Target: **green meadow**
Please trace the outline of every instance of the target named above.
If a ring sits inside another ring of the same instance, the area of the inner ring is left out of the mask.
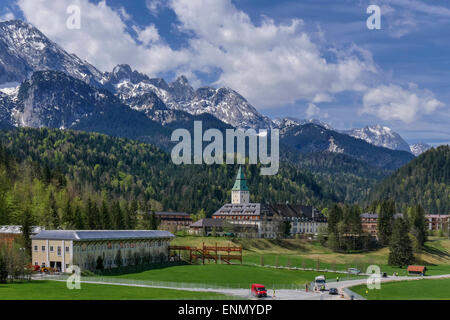
[[[381,289],[377,290],[367,290],[367,286],[363,285],[352,287],[350,289],[369,300],[450,300],[450,279],[426,279],[395,282],[381,283]]]
[[[196,300],[207,299],[226,299],[231,297],[225,295],[209,292],[196,292],[170,289],[150,288],[126,286],[95,284],[81,283],[81,289],[68,290],[65,282],[55,281],[35,280],[29,282],[0,284],[0,300],[153,300],[192,299]]]

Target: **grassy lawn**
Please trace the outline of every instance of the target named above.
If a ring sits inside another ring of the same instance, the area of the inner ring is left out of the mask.
[[[305,284],[313,281],[316,276],[325,274],[323,272],[280,269],[258,267],[260,266],[215,264],[206,264],[204,265],[180,265],[148,270],[140,272],[124,274],[113,276],[105,276],[106,278],[123,279],[127,279],[182,283],[197,284],[208,284],[216,286],[238,288],[249,288],[252,283],[261,283],[270,288],[303,288]],[[330,279],[336,279],[336,273],[325,273],[326,277]],[[343,279],[342,275],[338,276]]]
[[[68,290],[65,282],[37,280],[35,281],[19,283],[0,284],[0,300],[146,300],[155,299],[159,300],[186,299],[225,299],[230,297],[216,293],[202,292],[196,292],[166,289],[133,287],[110,285],[102,285],[81,283],[81,290]]]
[[[425,279],[421,280],[416,280],[382,283],[380,290],[368,290],[368,293],[366,294],[367,289],[365,285],[356,286],[351,288],[353,291],[370,300],[446,300],[450,300],[450,279]]]
[[[384,248],[368,252],[347,254],[345,253],[336,253],[321,245],[317,242],[295,239],[280,240],[262,239],[229,239],[222,237],[198,237],[187,236],[183,237],[177,237],[173,242],[174,245],[188,245],[201,247],[203,242],[209,245],[213,245],[217,242],[218,245],[241,245],[243,248],[243,263],[261,265],[261,259],[264,265],[273,265],[311,268],[316,269],[319,261],[319,269],[344,270],[351,267],[355,267],[363,271],[370,265],[375,264],[380,266],[383,272],[390,274],[397,271],[399,275],[406,275],[406,268],[397,268],[386,265],[389,252],[389,248]],[[416,255],[419,264],[427,265],[428,270],[427,275],[450,274],[450,240],[445,238],[432,237],[427,242],[423,253]]]

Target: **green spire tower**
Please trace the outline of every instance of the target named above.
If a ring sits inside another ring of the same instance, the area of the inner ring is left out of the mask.
[[[244,173],[242,170],[242,167],[239,167],[238,173],[233,187],[232,190],[232,204],[244,204],[249,203],[249,198],[250,196]]]

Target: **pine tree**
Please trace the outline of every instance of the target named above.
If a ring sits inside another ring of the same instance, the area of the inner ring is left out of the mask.
[[[136,229],[137,225],[137,219],[138,207],[138,203],[136,200],[132,200],[130,204],[129,202],[128,213],[128,225],[129,229],[133,230]]]
[[[426,224],[426,220],[425,213],[423,208],[420,204],[412,208],[411,215],[411,233],[416,239],[419,246],[422,247],[424,246],[426,239],[427,231]]]
[[[49,209],[50,227],[56,229],[60,227],[60,219],[58,214],[58,210],[54,196],[53,192],[50,192],[49,199]]]
[[[117,230],[124,230],[125,228],[125,220],[123,212],[118,201],[115,201],[112,206],[112,214],[114,221],[114,229]]]
[[[31,246],[32,246],[31,242],[32,230],[33,222],[34,220],[29,208],[26,208],[23,213],[22,216],[22,223],[21,227],[22,235],[22,240],[23,246],[27,255],[31,257]]]
[[[158,228],[159,222],[158,224],[158,219],[157,219],[154,211],[152,211],[149,216],[149,226],[148,224],[149,230],[157,230]]]
[[[104,230],[110,230],[112,225],[111,222],[111,218],[110,216],[108,207],[104,198],[102,201],[100,212],[101,228]]]
[[[388,246],[392,233],[392,229],[395,211],[395,204],[391,201],[386,201],[386,200],[381,203],[380,212],[378,216],[378,242],[383,246]]]
[[[78,230],[83,230],[84,228],[84,223],[82,213],[80,208],[77,204],[74,211],[74,215],[73,224],[74,228]]]
[[[72,210],[71,201],[69,197],[66,202],[65,206],[63,210],[63,215],[62,219],[63,223],[67,226],[69,224],[73,222],[73,214]]]
[[[340,206],[336,204],[334,204],[328,214],[328,232],[329,234],[333,233],[336,234],[337,232],[337,225],[342,218],[343,215],[342,210]]]
[[[400,217],[395,220],[392,232],[392,236],[390,242],[390,251],[388,259],[388,264],[392,266],[396,266],[401,267],[409,265],[414,262],[414,257],[413,250],[410,238],[408,232],[408,226],[403,218]]]

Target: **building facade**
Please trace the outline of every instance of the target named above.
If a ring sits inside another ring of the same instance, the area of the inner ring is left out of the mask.
[[[271,209],[276,213],[274,214],[281,216],[284,222],[288,222],[290,225],[290,236],[303,235],[313,235],[317,234],[322,231],[325,232],[327,227],[327,218],[313,206],[309,206],[293,204],[294,205],[286,204],[273,204],[275,205],[270,205]]]
[[[22,231],[21,229],[22,227],[18,225],[3,225],[1,226],[0,227],[0,247],[4,245],[8,247],[11,247],[15,240],[16,240],[22,236]],[[31,234],[34,235],[40,232],[45,229],[45,228],[38,226],[33,226],[31,229]]]
[[[155,212],[155,216],[159,219],[160,223],[158,228],[162,230],[174,230],[176,231],[187,228],[193,222],[189,214],[184,212]]]
[[[167,261],[169,256],[169,245],[174,236],[169,231],[151,230],[45,230],[32,237],[32,264],[41,266],[50,267],[63,272],[71,265],[76,265],[82,269],[93,270],[96,268],[96,260],[101,257],[105,269],[142,263],[144,261],[148,263],[155,262]]]
[[[313,234],[318,232],[321,226],[326,226],[326,218],[312,206],[292,205],[275,205],[250,202],[250,195],[244,173],[240,167],[231,194],[231,202],[224,205],[212,215],[212,219],[221,219],[225,220],[231,225],[236,227],[237,231],[233,232],[241,236],[265,238],[276,238],[284,236],[283,231],[283,222],[289,222],[291,226],[290,235],[301,234]]]
[[[433,231],[442,230],[446,231],[449,229],[450,215],[431,214],[427,214],[426,217],[428,230]]]
[[[370,234],[373,238],[378,238],[378,214],[376,213],[362,213],[361,216],[362,232]],[[403,213],[397,213],[394,215],[394,219],[401,217],[403,217]]]

